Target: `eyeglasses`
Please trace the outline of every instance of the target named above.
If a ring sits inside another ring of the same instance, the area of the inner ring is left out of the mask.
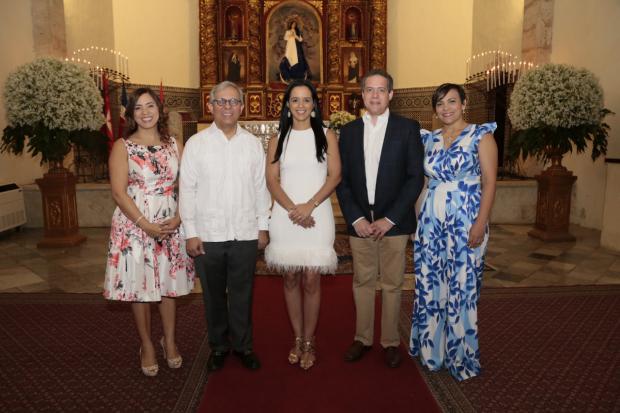
[[[241,104],[243,102],[239,99],[235,98],[228,99],[220,98],[219,99],[215,99],[211,100],[211,103],[216,105],[220,107],[224,107],[228,103],[231,107],[235,107]]]
[[[363,89],[364,93],[369,94],[369,95],[375,93],[382,95],[388,93],[388,89],[384,87],[379,87],[375,88],[371,87],[367,87]]]

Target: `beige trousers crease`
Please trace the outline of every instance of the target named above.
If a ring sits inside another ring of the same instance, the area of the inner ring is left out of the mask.
[[[403,283],[406,258],[406,247],[409,237],[408,235],[389,236],[377,241],[370,238],[362,238],[349,236],[353,259],[353,292],[356,311],[356,325],[355,340],[359,340],[365,345],[373,345],[376,286],[378,281],[381,288],[381,334],[380,343],[382,347],[397,346],[401,343],[398,329],[401,299],[401,292]]]

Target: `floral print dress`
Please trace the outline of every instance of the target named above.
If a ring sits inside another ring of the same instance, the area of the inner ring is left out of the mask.
[[[194,273],[193,260],[187,255],[181,226],[169,237],[160,242],[151,237],[136,225],[117,207],[113,213],[103,294],[106,299],[137,302],[154,302],[161,301],[161,297],[174,297],[189,294],[194,286]],[[147,220],[151,222],[163,222],[175,216],[177,209],[177,195],[175,191],[179,168],[178,150],[175,139],[171,138],[170,143],[159,146],[145,146],[136,144],[128,140],[123,140],[128,154],[129,175],[127,193]]]
[[[416,280],[415,295],[409,353],[413,356],[420,356],[421,363],[434,371],[445,367],[459,381],[478,375],[480,371],[477,319],[477,309],[488,237],[488,227],[486,228],[484,240],[479,247],[469,248],[467,244],[470,229],[479,213],[481,197],[481,173],[478,151],[480,140],[486,134],[492,134],[496,127],[495,122],[479,125],[468,125],[446,150],[440,129],[432,132],[422,130],[421,134],[425,150],[424,168],[428,179],[427,193],[418,218],[418,228],[414,243],[414,256]]]

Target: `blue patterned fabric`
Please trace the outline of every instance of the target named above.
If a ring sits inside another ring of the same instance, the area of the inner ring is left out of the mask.
[[[409,353],[413,356],[419,356],[422,364],[434,371],[446,367],[458,381],[479,375],[480,371],[477,319],[477,308],[488,237],[488,225],[482,244],[476,248],[468,248],[467,243],[470,229],[479,212],[481,195],[481,172],[478,154],[478,148],[481,137],[496,130],[495,122],[479,125],[468,125],[446,151],[440,129],[433,132],[422,130],[421,134],[425,150],[424,169],[429,180],[426,195],[418,220],[418,228],[414,244],[414,254],[416,285]]]

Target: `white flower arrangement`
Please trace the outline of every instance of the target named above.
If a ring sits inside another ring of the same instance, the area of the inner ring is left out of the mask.
[[[546,161],[553,154],[560,155],[572,151],[574,147],[578,153],[583,152],[588,145],[588,141],[592,141],[592,159],[606,153],[609,126],[603,122],[604,117],[611,112],[603,107],[603,92],[597,79],[590,71],[563,64],[545,64],[526,73],[516,83],[511,96],[508,114],[516,133],[511,137],[509,148],[510,158],[515,159],[522,155],[524,159],[531,155]]]
[[[511,103],[508,113],[514,128],[521,130],[544,126],[552,126],[569,128],[586,124],[598,123],[600,119],[600,113],[603,108],[603,92],[596,77],[589,70],[576,68],[565,64],[547,64],[528,72],[516,82],[511,98]]]
[[[85,70],[74,64],[50,58],[41,58],[20,67],[14,72],[9,75],[6,81],[4,95],[6,103],[8,125],[14,126],[33,125],[41,121],[48,129],[60,129],[71,131],[85,129],[98,130],[104,122],[102,111],[103,102],[100,93],[92,79]]]
[[[329,118],[329,128],[335,130],[339,130],[343,126],[348,123],[356,119],[354,115],[346,111],[336,111],[331,114]]]
[[[11,152],[17,155],[22,154],[27,141],[28,152],[35,156],[40,153],[42,157],[41,163],[62,161],[74,143],[79,143],[89,139],[100,139],[101,135],[98,130],[105,121],[102,112],[103,101],[98,89],[86,70],[72,63],[49,58],[41,58],[21,66],[7,77],[4,94],[8,125],[3,132],[0,152]]]

